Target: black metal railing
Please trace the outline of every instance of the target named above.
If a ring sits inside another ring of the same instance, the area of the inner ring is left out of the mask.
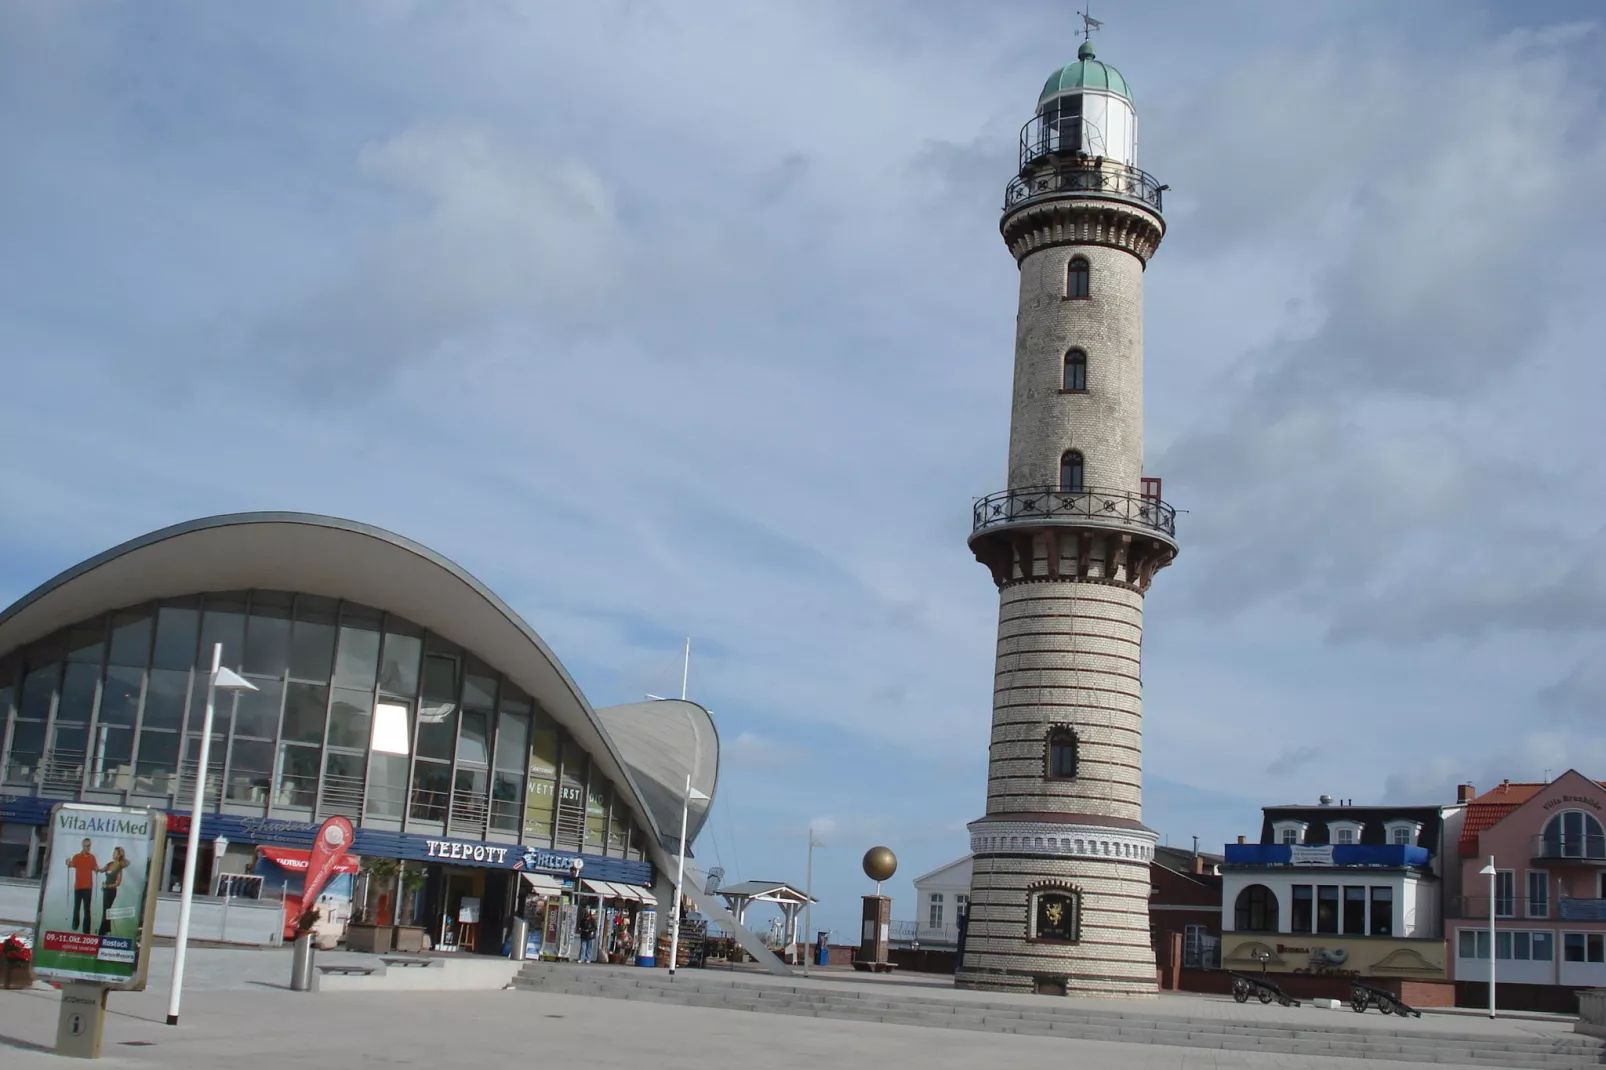
[[[1561,835],[1549,834],[1535,837],[1532,846],[1531,859],[1571,860],[1598,862],[1606,862],[1606,836],[1589,834]]]
[[[1143,202],[1158,211],[1162,210],[1163,192],[1167,187],[1161,186],[1154,177],[1139,169],[1108,161],[1073,158],[1026,171],[1012,179],[1006,188],[1004,209],[1011,209],[1035,198],[1079,194],[1119,197]]]
[[[1162,501],[1126,491],[1096,488],[1086,488],[1076,491],[1039,487],[1014,489],[990,495],[975,502],[973,512],[973,534],[990,527],[1026,522],[1087,519],[1146,527],[1169,536],[1175,536],[1175,509]]]

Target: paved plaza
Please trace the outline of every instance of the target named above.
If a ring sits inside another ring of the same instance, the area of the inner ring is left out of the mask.
[[[356,1065],[457,1066],[487,1058],[637,1070],[694,1070],[755,1065],[816,1070],[882,1070],[891,1065],[973,1070],[977,1065],[1060,1066],[1144,1070],[1153,1068],[1298,1067],[1314,1070],[1388,1070],[1418,1063],[1062,1039],[767,1014],[521,991],[302,994],[288,991],[289,952],[194,949],[179,1028],[164,1025],[171,949],[158,949],[148,992],[112,995],[103,1064],[122,1067],[348,1067]],[[1432,1015],[1410,1020],[1301,1008],[1241,1006],[1217,997],[1169,996],[1149,1004],[1155,1013],[1242,1020],[1247,1029],[1257,1020],[1399,1029],[1486,1031],[1495,1036],[1571,1034],[1565,1023]],[[50,988],[0,994],[0,1063],[10,1070],[63,1065],[51,1052],[59,995]],[[839,975],[812,983],[831,987],[875,984]],[[939,991],[937,986],[896,985],[903,990]],[[324,962],[356,956],[328,955]],[[1112,1011],[1132,1006],[1105,1003]]]

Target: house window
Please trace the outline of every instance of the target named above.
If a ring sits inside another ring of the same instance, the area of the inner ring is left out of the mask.
[[[1397,826],[1391,830],[1390,836],[1391,836],[1390,842],[1394,845],[1411,845],[1412,837],[1410,829],[1402,826]]]
[[[1277,821],[1273,825],[1274,842],[1285,845],[1295,845],[1303,842],[1306,825],[1303,821]]]
[[[1279,921],[1278,903],[1274,893],[1264,885],[1256,884],[1245,887],[1239,894],[1235,903],[1235,930],[1245,932],[1276,932]]]
[[[944,903],[944,896],[940,893],[931,895],[929,906],[929,929],[939,929],[943,927]]]
[[[1074,891],[1063,889],[1050,889],[1033,892],[1030,901],[1030,930],[1029,935],[1032,940],[1063,943],[1076,943],[1079,939],[1079,920],[1080,894]]]
[[[1563,935],[1564,960],[1570,962],[1580,962],[1599,963],[1606,962],[1606,934],[1570,932]]]
[[[1543,856],[1553,858],[1578,858],[1599,859],[1606,858],[1606,835],[1599,820],[1592,815],[1580,811],[1572,810],[1555,815],[1546,825],[1541,838]]]
[[[1291,916],[1290,931],[1294,933],[1308,933],[1312,931],[1314,912],[1314,885],[1292,885]]]
[[[961,894],[955,896],[956,910],[956,922],[960,918],[968,914],[968,895]]]
[[[1343,933],[1347,935],[1366,935],[1367,890],[1366,886],[1345,886],[1343,890]]]
[[[1316,933],[1335,935],[1339,932],[1339,886],[1321,885],[1317,889]]]
[[[1333,845],[1355,845],[1359,843],[1362,827],[1359,823],[1351,821],[1335,821],[1329,823],[1329,843]]]
[[[1527,870],[1527,878],[1526,916],[1532,918],[1544,918],[1549,916],[1548,893],[1548,871],[1538,870]]]
[[[1496,873],[1494,911],[1496,917],[1513,917],[1515,913],[1515,870],[1501,870]]]
[[[1062,456],[1060,470],[1060,491],[1081,494],[1084,489],[1084,466],[1083,455],[1078,451],[1065,451]]]
[[[1073,299],[1084,299],[1090,297],[1090,268],[1088,260],[1080,255],[1071,259],[1067,266],[1067,276],[1066,297]]]
[[[1063,392],[1087,392],[1087,355],[1083,350],[1074,348],[1065,353],[1062,386]]]
[[[1393,936],[1394,888],[1386,886],[1373,886],[1370,890],[1371,905],[1370,918],[1370,936]]]
[[[1391,845],[1402,846],[1414,846],[1421,829],[1421,822],[1397,819],[1385,822],[1386,842]]]
[[[1062,780],[1075,778],[1078,770],[1078,741],[1075,733],[1071,729],[1060,727],[1051,730],[1048,738],[1046,775],[1048,779]]]
[[[1285,828],[1281,830],[1281,843],[1287,845],[1294,845],[1299,843],[1299,831],[1294,828]]]
[[[1356,843],[1357,838],[1354,830],[1346,827],[1335,830],[1335,834],[1334,841],[1335,845],[1352,845]]]

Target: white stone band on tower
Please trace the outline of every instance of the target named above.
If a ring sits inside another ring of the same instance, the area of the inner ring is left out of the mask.
[[[1141,823],[1142,706],[1140,661],[1144,594],[1154,573],[1175,556],[1174,513],[1143,473],[1143,268],[1163,237],[1162,186],[1136,167],[1136,115],[1125,80],[1083,44],[1078,60],[1053,74],[1021,136],[1021,172],[1008,186],[1001,231],[1021,270],[1007,490],[976,502],[970,544],[1001,590],[986,816],[970,825],[974,863],[966,937],[956,982],[963,987],[1087,995],[1151,996],[1157,979],[1148,923],[1149,865],[1156,836]]]

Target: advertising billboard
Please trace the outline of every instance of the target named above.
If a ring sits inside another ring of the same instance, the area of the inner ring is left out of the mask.
[[[52,982],[90,982],[130,991],[144,988],[158,889],[157,875],[165,841],[165,817],[154,810],[66,803],[53,807],[49,826],[47,858],[34,941],[34,971],[36,976]]]

